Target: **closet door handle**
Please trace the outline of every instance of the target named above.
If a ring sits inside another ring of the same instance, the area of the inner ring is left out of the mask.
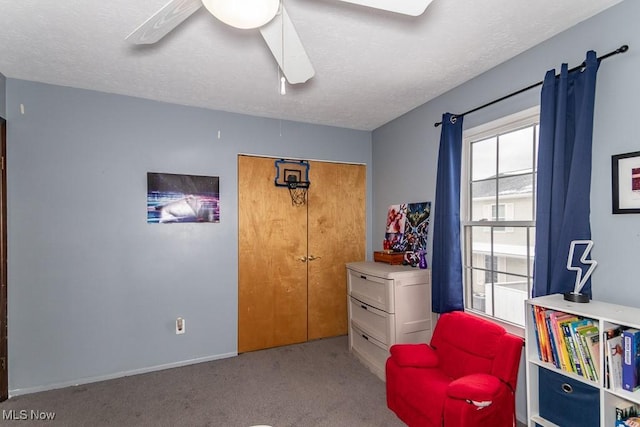
[[[321,258],[321,256],[315,257],[317,256],[311,255],[309,255],[308,259],[309,261],[313,261]]]
[[[307,257],[306,256],[302,256],[296,259],[300,261],[302,262],[306,262],[307,261]]]

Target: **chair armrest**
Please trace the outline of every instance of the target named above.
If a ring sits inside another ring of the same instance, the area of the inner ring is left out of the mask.
[[[448,385],[447,392],[447,396],[451,398],[465,400],[473,402],[477,406],[488,406],[504,387],[508,387],[498,377],[488,374],[472,374],[458,378]]]
[[[435,351],[431,347],[426,344],[395,344],[397,345],[392,345],[390,349],[391,357],[396,364],[403,367],[433,368],[438,366],[438,357]]]

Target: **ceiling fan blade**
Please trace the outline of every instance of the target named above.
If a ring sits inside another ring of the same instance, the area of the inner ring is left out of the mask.
[[[202,6],[202,0],[171,0],[161,9],[153,15],[129,35],[125,39],[135,44],[154,44],[185,20]]]
[[[422,14],[433,0],[338,0],[345,2],[377,9],[413,16],[418,16]]]
[[[315,72],[292,22],[289,17],[283,5],[280,11],[273,20],[260,28],[261,33],[288,82],[292,84],[301,83],[305,82],[314,76]]]

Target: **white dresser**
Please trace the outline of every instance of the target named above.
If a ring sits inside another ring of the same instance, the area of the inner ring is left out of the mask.
[[[385,381],[385,364],[388,357],[390,346],[396,343],[429,343],[435,319],[431,312],[431,279],[430,270],[375,262],[356,262],[347,264],[349,328],[349,350],[380,378]]]

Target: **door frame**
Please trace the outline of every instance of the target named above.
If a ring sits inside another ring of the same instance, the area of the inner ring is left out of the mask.
[[[0,401],[8,400],[8,330],[7,323],[8,315],[7,292],[7,198],[6,171],[6,120],[0,117],[0,207]]]

